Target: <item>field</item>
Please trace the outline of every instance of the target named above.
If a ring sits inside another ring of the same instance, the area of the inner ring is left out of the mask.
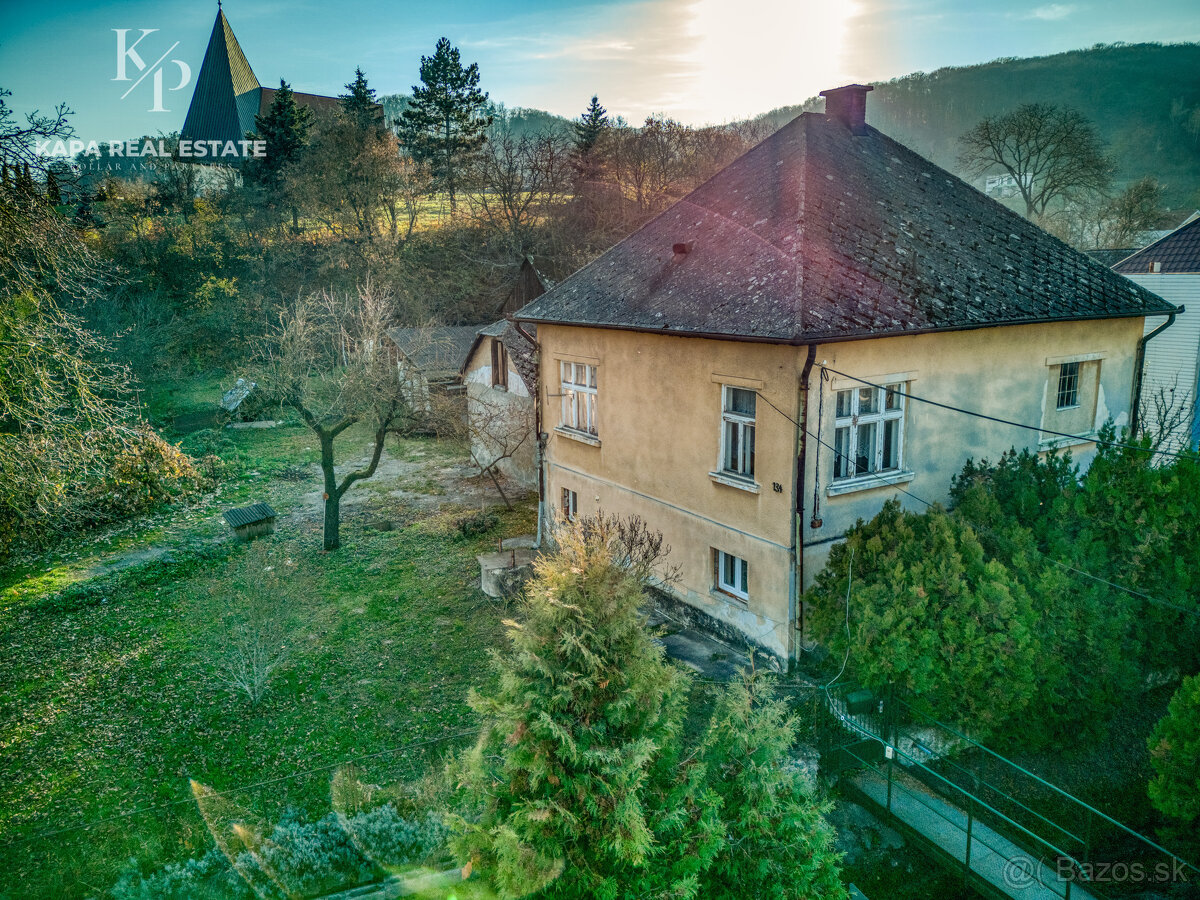
[[[270,823],[291,805],[314,819],[330,811],[330,778],[349,760],[377,784],[411,777],[468,739],[474,716],[465,702],[468,689],[488,678],[487,649],[502,642],[501,610],[478,591],[476,555],[501,537],[530,532],[535,522],[531,503],[506,512],[486,485],[471,480],[458,448],[422,438],[395,442],[377,479],[356,484],[347,495],[340,551],[321,553],[317,443],[302,425],[287,422],[274,428],[221,431],[216,437],[229,474],[219,493],[108,534],[84,537],[54,553],[24,561],[0,577],[0,644],[5,660],[0,688],[0,896],[81,898],[101,894],[130,863],[147,868],[201,854],[213,843],[193,796],[192,782],[224,793],[222,801]],[[260,703],[232,694],[215,676],[241,623],[263,614],[286,632],[287,659]],[[280,513],[276,534],[247,545],[229,539],[219,510],[264,499]],[[161,387],[146,398],[149,414],[162,420],[209,401],[217,385],[213,379]],[[476,537],[463,538],[455,522],[484,503],[500,516],[500,525]],[[355,463],[367,438],[352,431],[342,437],[339,457]],[[366,527],[381,517],[393,523],[391,531]]]

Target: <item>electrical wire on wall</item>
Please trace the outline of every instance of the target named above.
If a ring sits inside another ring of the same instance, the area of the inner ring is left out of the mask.
[[[810,527],[814,529],[821,527],[822,521],[819,514],[820,506],[820,486],[821,482],[820,451],[823,443],[820,436],[823,425],[823,414],[824,382],[829,380],[829,374],[822,364],[818,385],[818,405],[815,441],[816,439],[816,447],[814,463],[815,471],[813,496],[812,515],[810,521]]]

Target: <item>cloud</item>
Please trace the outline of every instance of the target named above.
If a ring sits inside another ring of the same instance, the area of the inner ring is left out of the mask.
[[[1078,7],[1074,5],[1052,3],[1035,9],[1026,17],[1046,21],[1055,21],[1063,19],[1075,12]]]

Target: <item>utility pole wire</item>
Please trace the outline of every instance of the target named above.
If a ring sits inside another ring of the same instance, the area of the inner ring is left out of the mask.
[[[1174,603],[1160,599],[1077,568],[1052,557],[1035,547],[1029,547],[1031,551],[1054,565],[1148,602],[1152,604],[1175,610],[1193,618],[1200,619],[1200,611],[1190,609]],[[912,498],[927,507],[931,507],[937,504],[921,497],[899,485],[891,483],[883,476],[873,472],[868,474],[880,481],[883,486],[890,487]],[[966,520],[974,530],[987,534],[999,541],[1011,545],[1011,541],[981,523]],[[764,395],[758,394],[769,406],[799,429],[801,425]],[[818,443],[836,454],[837,449],[805,428],[804,433]]]
[[[822,369],[871,387],[882,390],[887,390],[904,397],[944,409],[957,412],[997,423],[1050,435],[1074,439],[1079,442],[1087,442],[1108,445],[1136,451],[1200,462],[1200,457],[1193,454],[1144,447],[1119,441],[1102,441],[1095,437],[1062,432],[1005,419],[921,397],[896,388],[889,388],[820,364]]]

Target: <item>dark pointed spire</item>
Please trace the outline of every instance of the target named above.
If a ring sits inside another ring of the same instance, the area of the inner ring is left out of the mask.
[[[181,135],[186,140],[240,141],[247,132],[254,130],[254,116],[258,111],[261,88],[224,14],[219,0],[218,11]]]

